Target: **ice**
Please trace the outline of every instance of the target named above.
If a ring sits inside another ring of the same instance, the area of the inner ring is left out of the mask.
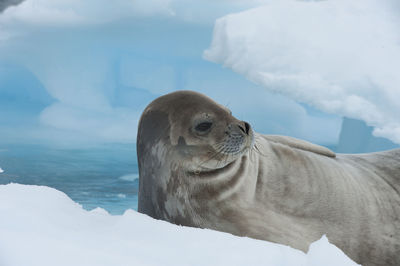
[[[0,169],[0,173],[3,173],[4,171],[1,167]]]
[[[28,265],[33,266],[73,265],[77,266],[128,265],[245,265],[296,265],[315,265],[336,266],[357,265],[324,238],[312,244],[308,254],[282,245],[228,234],[210,230],[177,226],[163,221],[159,221],[131,210],[126,211],[123,215],[112,216],[100,207],[88,212],[61,192],[48,187],[16,184],[0,185],[0,260],[2,266]]]
[[[264,6],[225,16],[216,21],[212,43],[209,49],[204,54],[205,58],[230,68],[269,90],[288,96],[297,101],[309,104],[323,111],[365,121],[369,125],[374,127],[374,135],[388,138],[400,144],[400,77],[397,72],[400,67],[400,58],[399,7],[398,2],[389,0],[348,0],[306,1],[282,0],[284,1],[272,1]]]
[[[248,121],[254,129],[261,133],[288,135],[331,146],[337,142],[340,130],[341,117],[312,112],[293,100],[269,92],[231,71],[202,59],[202,53],[209,44],[215,18],[234,12],[247,9],[269,1],[257,0],[214,1],[172,0],[132,1],[128,0],[106,1],[27,0],[16,6],[10,7],[0,15],[0,138],[9,142],[39,142],[65,146],[101,143],[135,143],[138,118],[146,105],[160,95],[181,89],[195,90],[206,94],[222,104],[227,105],[239,119]],[[36,103],[31,107],[25,103]]]
[[[137,174],[131,173],[133,174],[122,175],[124,176],[119,177],[119,179],[127,181],[134,181],[139,178],[138,174]]]

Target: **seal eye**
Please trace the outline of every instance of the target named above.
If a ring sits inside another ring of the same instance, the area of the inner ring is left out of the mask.
[[[207,131],[211,128],[212,124],[212,122],[202,122],[198,124],[197,124],[195,128],[196,131],[203,132],[203,133]]]

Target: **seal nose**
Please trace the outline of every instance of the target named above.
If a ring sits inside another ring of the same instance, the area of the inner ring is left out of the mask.
[[[247,122],[244,122],[245,126],[245,130],[247,135],[249,134],[250,126]]]
[[[250,126],[247,122],[243,122],[244,124],[244,126],[240,125],[238,125],[238,126],[242,132],[246,134],[247,135],[249,134]]]

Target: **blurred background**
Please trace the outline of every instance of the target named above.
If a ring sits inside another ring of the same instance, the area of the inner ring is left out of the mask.
[[[221,0],[217,1],[151,0],[144,1],[122,0],[112,1],[96,0],[0,0],[0,166],[4,171],[0,176],[0,184],[15,183],[45,185],[61,190],[88,209],[101,207],[113,214],[120,214],[129,208],[137,209],[138,172],[135,145],[138,120],[143,109],[156,97],[177,90],[195,90],[206,94],[218,102],[229,107],[237,118],[248,121],[258,133],[287,135],[307,140],[328,147],[336,152],[347,153],[375,152],[399,147],[400,140],[398,115],[400,100],[397,73],[400,56],[400,41],[397,28],[399,6],[396,1],[356,1],[350,5],[343,1],[291,1]],[[324,20],[324,12],[334,15]],[[296,18],[305,23],[298,23],[292,19]]]

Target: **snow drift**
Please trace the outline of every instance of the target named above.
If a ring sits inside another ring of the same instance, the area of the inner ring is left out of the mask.
[[[282,1],[272,1],[267,5],[223,17],[216,21],[211,47],[203,53],[205,58],[228,67],[270,90],[283,94],[301,102],[307,103],[323,111],[366,121],[369,125],[374,126],[374,135],[388,138],[400,144],[400,76],[398,72],[400,61],[399,5],[395,1],[385,0],[370,0],[304,1],[284,0]]]
[[[243,265],[350,265],[356,265],[336,247],[330,244],[325,237],[311,245],[309,254],[285,246],[248,238],[241,238],[225,233],[202,229],[183,227],[156,220],[131,210],[126,211],[123,216],[113,216],[99,208],[88,212],[60,191],[47,187],[14,184],[0,185],[0,262],[1,266],[34,265],[44,266],[49,265],[97,265]]]

